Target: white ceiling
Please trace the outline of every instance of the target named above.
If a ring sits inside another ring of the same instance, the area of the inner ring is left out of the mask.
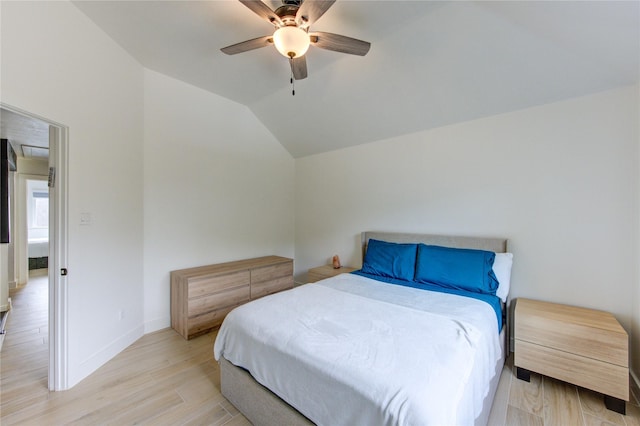
[[[309,78],[296,82],[296,96],[291,95],[289,64],[272,46],[229,57],[218,50],[224,46],[271,33],[273,27],[236,0],[209,1],[74,1],[75,5],[144,66],[246,105],[295,158],[582,95],[638,82],[640,70],[640,2],[486,1],[467,2],[338,0],[310,29],[341,34],[371,42],[373,47],[365,58],[312,48],[307,54]],[[279,0],[266,0],[272,9],[281,4]]]

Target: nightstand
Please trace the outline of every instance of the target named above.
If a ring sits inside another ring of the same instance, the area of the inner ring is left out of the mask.
[[[624,414],[626,410],[625,401],[629,401],[628,334],[613,315],[607,312],[521,298],[517,298],[514,317],[515,325],[514,337],[515,341],[514,365],[519,379],[529,381],[529,370],[602,393],[608,409]]]
[[[317,267],[309,269],[308,274],[307,282],[311,283],[338,275],[342,273],[349,273],[358,269],[353,267],[343,266],[338,269],[334,269],[332,265],[325,265],[323,266]]]

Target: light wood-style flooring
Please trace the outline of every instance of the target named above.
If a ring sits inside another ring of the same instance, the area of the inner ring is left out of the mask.
[[[170,329],[146,335],[73,388],[63,392],[48,392],[47,386],[48,339],[47,330],[47,278],[34,278],[24,287],[11,292],[13,307],[7,325],[7,332],[0,356],[0,424],[5,425],[52,425],[65,424],[88,425],[124,425],[137,423],[159,425],[249,425],[248,421],[221,395],[218,365],[213,358],[212,349],[216,332],[187,341]],[[605,409],[601,395],[554,380],[534,374],[530,383],[517,380],[509,362],[504,368],[490,420],[490,425],[603,425],[640,426],[640,409],[635,398],[627,406],[627,415],[623,416]]]

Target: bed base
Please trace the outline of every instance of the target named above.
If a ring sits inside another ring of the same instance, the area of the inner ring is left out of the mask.
[[[315,424],[268,389],[259,383],[244,369],[236,366],[223,357],[219,359],[220,369],[222,394],[255,426],[272,426],[276,425],[307,426]],[[483,409],[480,414],[475,420],[475,426],[487,425],[503,367],[505,362],[506,352],[502,350],[503,355],[496,364],[494,375],[491,381],[489,391],[483,402]],[[504,342],[505,329],[501,334],[501,342]]]
[[[246,370],[234,365],[223,357],[220,358],[221,392],[254,426],[293,425],[313,425],[311,421],[268,389],[257,382]],[[506,239],[475,237],[457,237],[417,234],[365,232],[362,236],[363,255],[369,238],[379,239],[392,242],[421,242],[452,247],[484,249],[499,252],[506,252],[507,244]],[[486,425],[488,421],[501,374],[509,349],[508,341],[509,337],[508,316],[507,321],[500,335],[502,355],[496,364],[494,375],[491,381],[489,391],[483,402],[483,408],[480,414],[475,420],[475,425]]]
[[[268,389],[257,382],[246,370],[234,365],[223,357],[219,360],[220,368],[221,386],[222,394],[255,426],[270,426],[279,425],[302,426],[314,425],[312,422]]]

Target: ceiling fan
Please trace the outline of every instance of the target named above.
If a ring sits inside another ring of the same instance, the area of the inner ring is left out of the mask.
[[[309,27],[314,23],[334,4],[336,0],[282,0],[282,5],[275,10],[273,10],[260,0],[238,0],[259,16],[275,26],[275,32],[271,35],[267,35],[228,46],[221,49],[225,54],[232,55],[267,46],[274,45],[279,52],[290,60],[292,79],[300,80],[307,77],[307,67],[305,55],[310,45],[329,50],[350,54],[364,56],[369,50],[371,43],[337,34],[316,31],[310,32]]]

